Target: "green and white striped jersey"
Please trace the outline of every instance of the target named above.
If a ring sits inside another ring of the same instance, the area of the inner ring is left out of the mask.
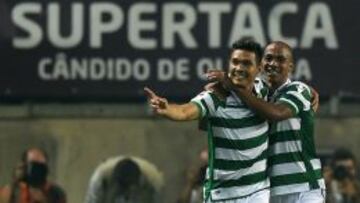
[[[200,108],[202,117],[207,120],[208,124],[209,167],[207,173],[207,179],[204,188],[205,198],[210,198],[214,201],[221,200],[234,199],[247,196],[264,189],[269,188],[270,184],[266,170],[267,166],[268,144],[268,124],[265,119],[259,117],[250,109],[241,102],[237,96],[233,93],[226,97],[226,101],[221,101],[216,95],[208,91],[200,94],[191,100]],[[262,99],[267,94],[267,89],[260,80],[256,80],[254,93]]]
[[[270,124],[269,143],[269,158],[268,160],[271,185],[271,195],[280,195],[307,191],[318,188],[326,188],[321,173],[321,164],[316,155],[314,140],[314,113],[311,107],[311,90],[306,84],[299,82],[293,82],[289,80],[276,90],[271,98],[271,102],[286,104],[291,108],[295,116],[286,120],[275,122]]]

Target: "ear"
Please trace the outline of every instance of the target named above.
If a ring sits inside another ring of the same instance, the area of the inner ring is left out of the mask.
[[[289,67],[289,73],[292,73],[290,74],[294,73],[295,69],[295,67],[294,62],[290,62]]]
[[[261,61],[257,64],[257,68],[259,73],[263,71],[263,65]]]

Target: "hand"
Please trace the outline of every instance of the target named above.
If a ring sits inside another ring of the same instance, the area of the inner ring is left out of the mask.
[[[218,70],[209,70],[206,74],[207,79],[212,82],[216,81],[218,82],[222,82],[225,78],[226,75],[224,71]]]
[[[146,96],[147,94],[149,104],[152,108],[156,114],[163,115],[165,115],[168,109],[168,103],[167,99],[163,98],[162,98],[158,96],[150,89],[146,87],[144,89]]]
[[[218,82],[211,82],[209,83],[204,86],[204,90],[207,91],[215,91],[217,87],[218,87],[220,83]]]
[[[211,83],[204,87],[211,90],[212,90],[215,88],[216,82],[220,82],[222,85],[222,89],[225,89],[226,91],[233,90],[239,88],[244,88],[243,86],[235,85],[234,83],[224,71],[216,70],[209,70],[206,75],[207,75],[207,79],[210,81],[216,81],[215,83]]]
[[[17,164],[14,170],[13,175],[13,179],[14,183],[16,183],[24,180],[25,176],[25,165],[24,163],[20,163],[18,164]]]
[[[314,112],[317,112],[319,108],[319,95],[318,93],[314,88],[310,87],[311,89],[312,98],[311,99],[311,106]]]

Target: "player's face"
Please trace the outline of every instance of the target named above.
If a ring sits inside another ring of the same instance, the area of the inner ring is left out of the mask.
[[[234,50],[231,55],[229,63],[229,69],[228,76],[234,85],[244,87],[248,87],[248,86],[253,84],[255,78],[259,72],[259,68],[257,63],[256,60],[256,56],[254,52],[252,52],[245,50],[237,49],[239,50]]]
[[[276,88],[285,83],[293,69],[293,64],[292,57],[291,53],[289,49],[283,45],[279,44],[271,44],[266,47],[262,61],[262,64],[265,75],[267,78],[272,87]]]

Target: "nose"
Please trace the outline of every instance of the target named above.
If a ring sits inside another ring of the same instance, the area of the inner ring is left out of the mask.
[[[269,65],[272,66],[276,66],[277,64],[276,60],[271,60],[270,62],[269,60]]]

